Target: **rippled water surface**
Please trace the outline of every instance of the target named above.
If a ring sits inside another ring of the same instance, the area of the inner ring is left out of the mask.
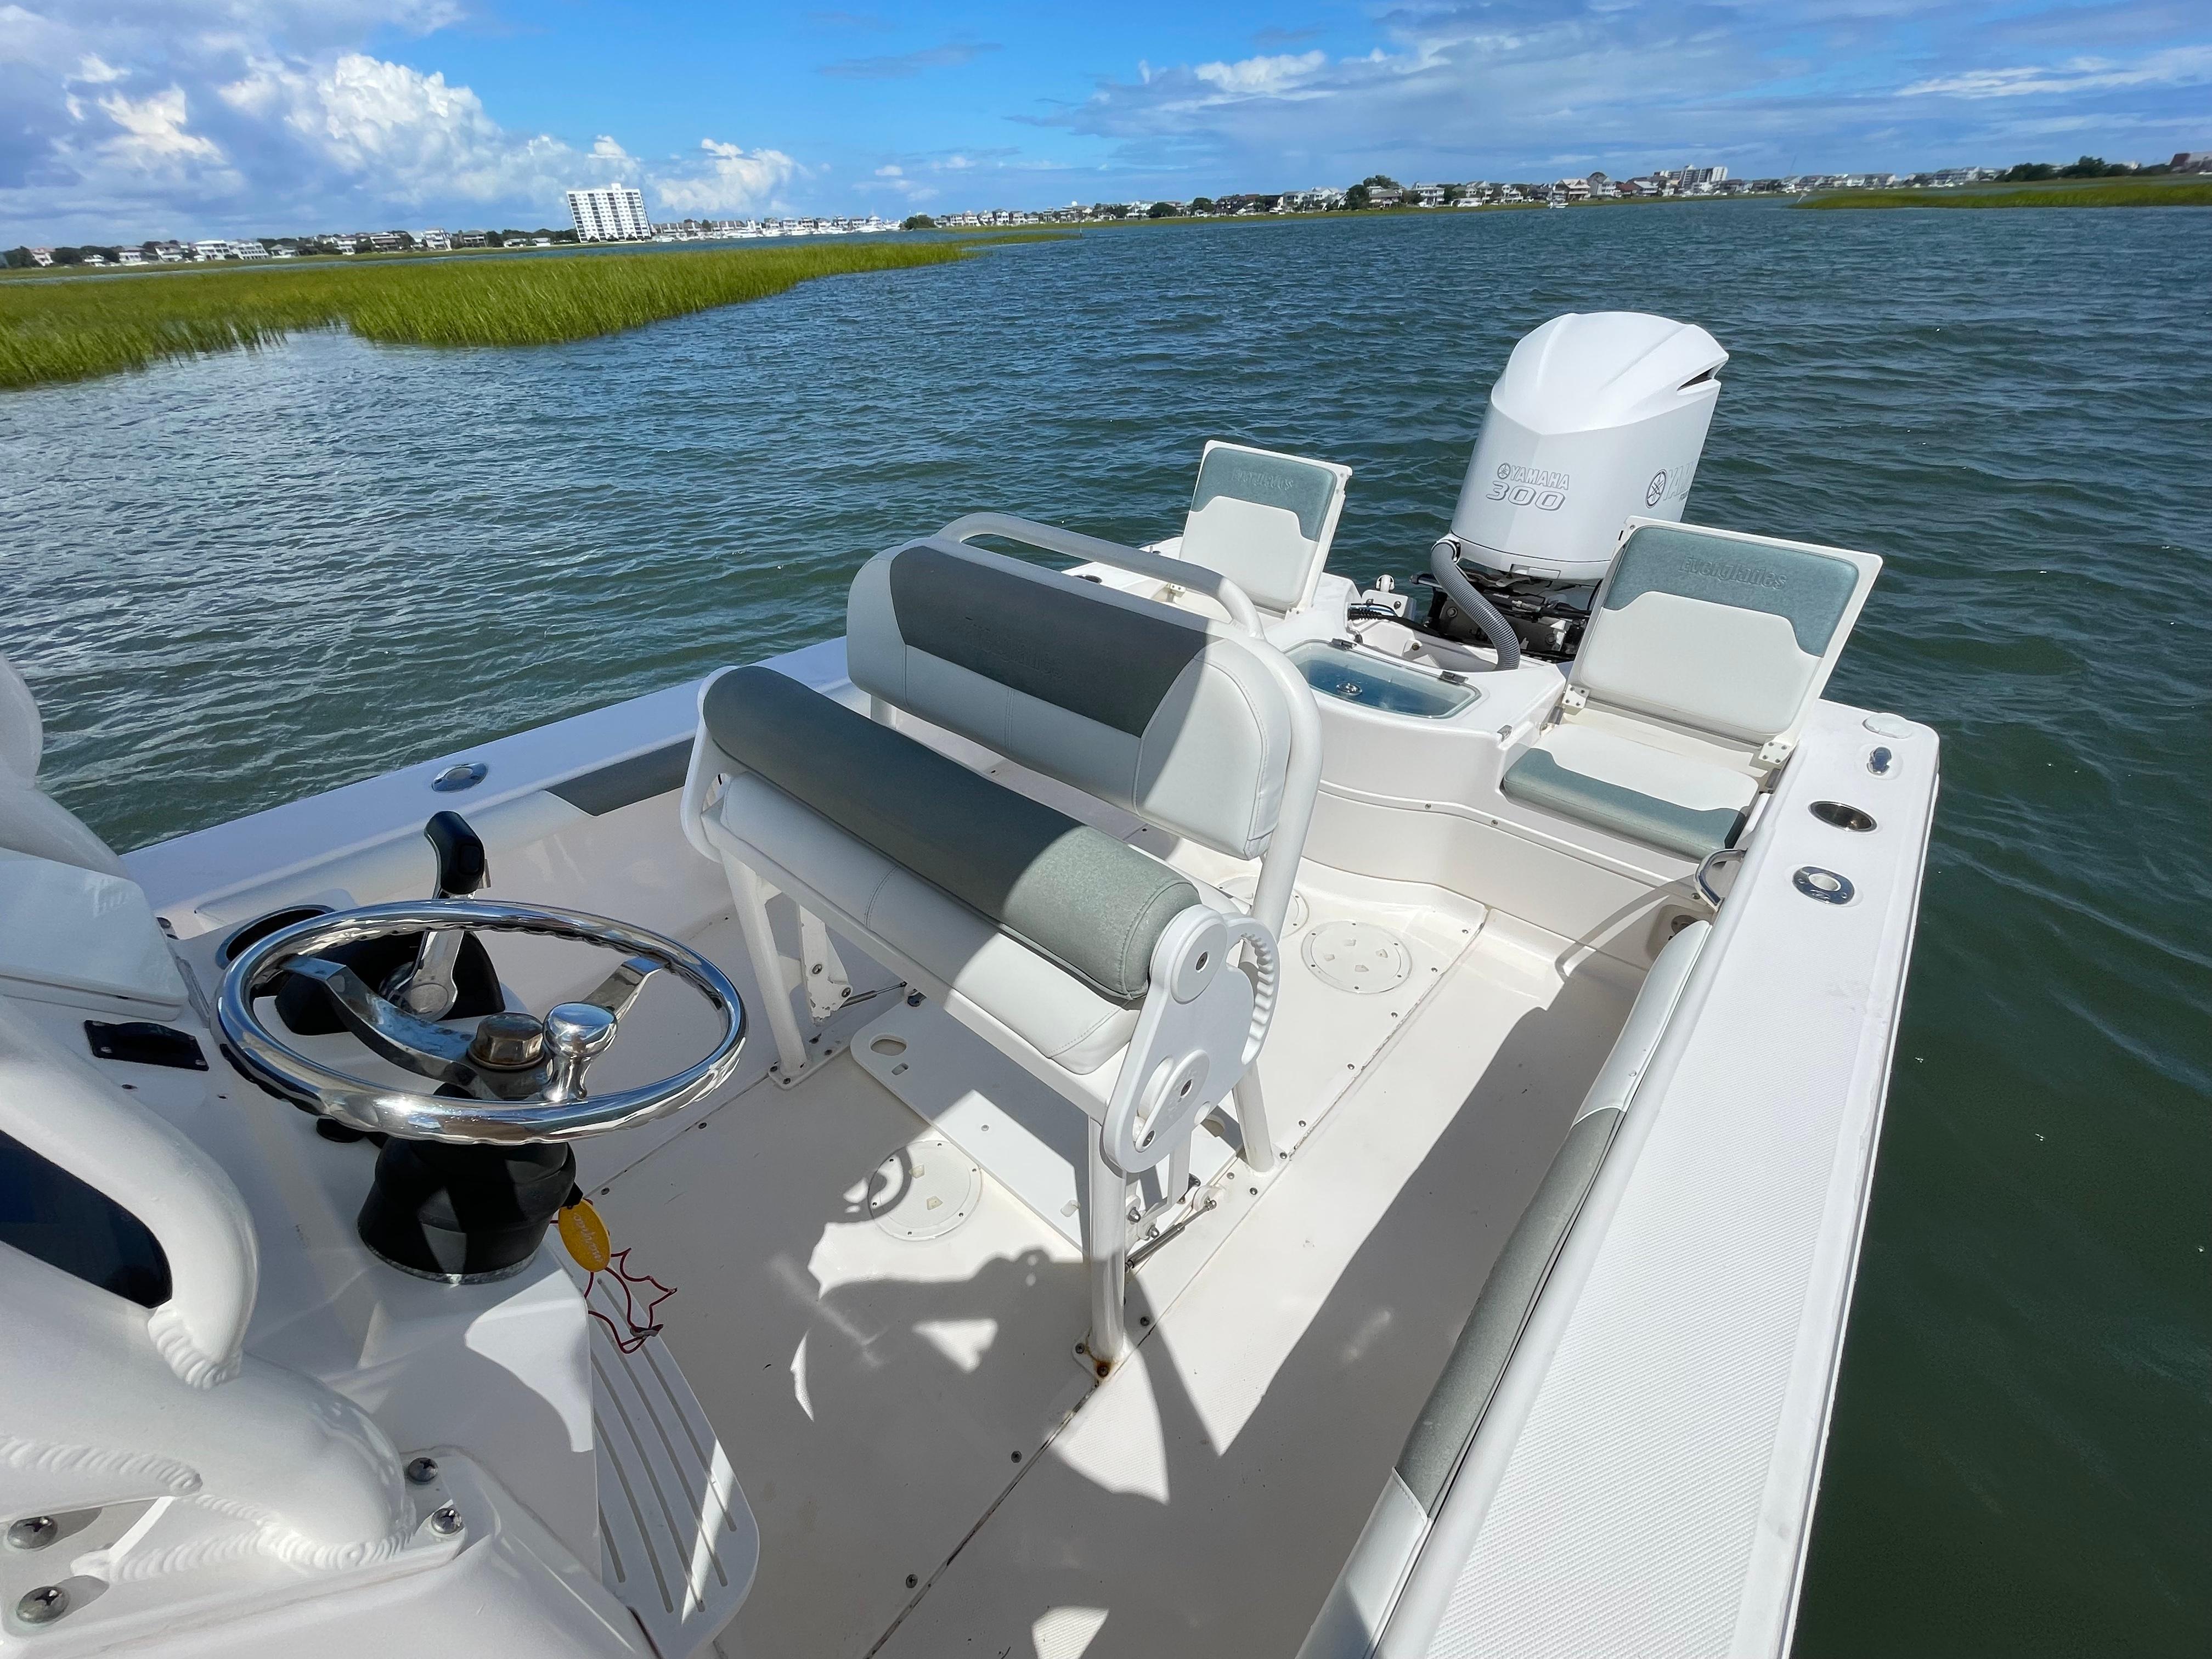
[[[1129,539],[1176,529],[1202,440],[1227,436],[1337,459],[1356,469],[1333,563],[1349,574],[1411,571],[1446,520],[1488,388],[1516,337],[1562,310],[1644,309],[1704,323],[1734,354],[1691,514],[1700,521],[1872,549],[1888,559],[1834,694],[1930,720],[1945,734],[1945,789],[1796,1650],[1801,1655],[2203,1652],[2212,1625],[2212,212],[1801,213],[1755,204],[1127,230],[998,251],[960,266],[811,283],[777,299],[569,347],[463,353],[369,347],[337,335],[96,384],[0,396],[0,641],[45,703],[50,787],[120,845],[132,846],[839,631],[847,579],[870,551],[970,509],[1000,507]]]

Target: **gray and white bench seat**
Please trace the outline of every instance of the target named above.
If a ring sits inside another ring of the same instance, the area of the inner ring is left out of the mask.
[[[765,666],[729,669],[710,682],[702,697],[702,722],[716,744],[751,775],[734,779],[715,829],[772,855],[806,887],[866,895],[856,920],[900,941],[920,964],[949,984],[1025,974],[1029,983],[982,994],[1037,1049],[1073,1071],[1090,1073],[1126,1042],[1149,981],[1152,951],[1173,916],[1203,900],[1195,884],[1147,854],[1017,792]],[[1036,995],[1040,981],[1024,960],[985,938],[986,927],[1044,957],[1092,992],[1092,997]],[[759,794],[764,787],[790,799],[787,805]]]
[[[1449,1357],[1408,1437],[1360,1539],[1299,1652],[1299,1659],[1369,1659],[1381,1650],[1394,1659],[1426,1655],[1431,1609],[1398,1606],[1409,1574],[1424,1548],[1589,1195],[1712,930],[1700,921],[1683,929],[1662,950],[1555,1158],[1492,1267]]]
[[[1881,562],[1873,555],[1695,526],[1631,520],[1569,675],[1559,718],[1516,758],[1500,781],[1507,799],[1696,860],[1733,843],[1765,775],[1787,758],[1846,641]]]
[[[1251,1066],[1273,1008],[1275,945],[1319,781],[1319,722],[1306,684],[1273,647],[1239,629],[939,537],[893,548],[863,566],[848,594],[847,664],[853,684],[870,696],[872,720],[763,667],[726,671],[707,686],[681,812],[687,836],[726,871],[787,1079],[811,1064],[764,905],[770,885],[921,988],[1093,1120],[1082,1214],[1092,1279],[1091,1353],[1110,1362],[1127,1351],[1121,1306],[1127,1181],[1164,1163],[1166,1191],[1180,1195],[1192,1128],[1212,1106],[1232,1097],[1248,1163],[1264,1170],[1273,1154]],[[1261,861],[1252,915],[1150,855],[1008,788],[896,728],[901,711],[1224,855]]]

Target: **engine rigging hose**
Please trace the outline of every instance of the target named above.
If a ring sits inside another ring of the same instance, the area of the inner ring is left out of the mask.
[[[1471,584],[1460,568],[1455,541],[1449,535],[1436,541],[1431,551],[1431,571],[1440,587],[1455,605],[1480,628],[1498,655],[1492,672],[1512,670],[1520,665],[1521,650],[1518,637],[1502,614]]]

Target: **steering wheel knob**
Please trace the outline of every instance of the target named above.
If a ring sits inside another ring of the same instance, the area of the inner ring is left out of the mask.
[[[545,1040],[553,1051],[552,1073],[545,1090],[545,1099],[557,1103],[583,1098],[585,1068],[611,1043],[617,1030],[617,1017],[606,1009],[590,1003],[564,1003],[549,1010],[544,1026]]]

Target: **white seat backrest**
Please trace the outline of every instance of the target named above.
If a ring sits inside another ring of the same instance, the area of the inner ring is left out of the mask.
[[[0,779],[29,785],[36,782],[43,750],[43,726],[36,702],[21,675],[6,658],[0,656]]]
[[[1632,518],[1596,602],[1569,682],[1595,704],[1682,726],[1753,746],[1793,742],[1834,666],[1882,562],[1871,554],[1701,527]]]
[[[1292,722],[1282,673],[1262,659],[1274,648],[1237,631],[1150,601],[963,544],[927,539],[878,554],[858,573],[848,596],[848,672],[861,690],[1168,830],[1237,858],[1265,852],[1282,814]]]
[[[1286,615],[1310,605],[1337,526],[1351,471],[1346,466],[1211,440],[1206,444],[1179,555],[1232,580],[1262,609]]]
[[[4,657],[0,657],[0,848],[112,875],[125,874],[120,860],[93,830],[40,789],[37,781],[43,748],[43,723],[35,700],[20,674]]]

